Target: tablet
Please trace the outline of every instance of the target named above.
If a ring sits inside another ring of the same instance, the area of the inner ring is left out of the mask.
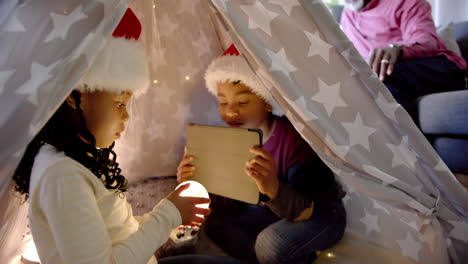
[[[262,146],[262,131],[255,129],[223,127],[193,124],[190,124],[187,128],[187,151],[188,155],[193,155],[195,159],[192,163],[197,168],[190,179],[199,182],[205,186],[209,193],[218,195],[252,204],[257,204],[259,200],[259,190],[254,180],[244,172],[246,162],[256,156],[248,151],[252,146]]]

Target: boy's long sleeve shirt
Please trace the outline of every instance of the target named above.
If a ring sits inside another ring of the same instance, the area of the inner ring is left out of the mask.
[[[328,167],[318,156],[294,128],[286,117],[277,118],[273,133],[263,147],[267,151],[272,155],[276,162],[280,183],[278,193],[275,199],[267,201],[266,204],[277,216],[291,220],[307,220],[302,218],[306,209],[313,214],[314,210],[324,209],[332,203],[337,201],[342,198],[343,193],[340,184],[335,181],[334,175]]]

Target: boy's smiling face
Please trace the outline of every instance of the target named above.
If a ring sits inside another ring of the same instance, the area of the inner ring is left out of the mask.
[[[268,121],[272,110],[272,107],[256,94],[252,93],[249,87],[240,82],[224,82],[218,84],[218,92],[217,97],[219,104],[219,113],[221,117],[228,126],[233,127],[258,128],[263,128]]]

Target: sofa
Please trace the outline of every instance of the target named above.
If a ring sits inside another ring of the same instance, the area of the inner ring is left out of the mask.
[[[417,102],[418,120],[416,120],[420,127],[442,159],[463,185],[468,189],[468,90],[464,90],[438,93],[420,97]],[[468,21],[445,25],[437,28],[437,32],[441,38],[445,41],[448,48],[453,51],[459,52],[464,59],[468,62]],[[339,24],[344,6],[329,5],[330,12],[335,18]],[[468,79],[465,87],[468,89]]]
[[[420,127],[423,133],[427,135],[434,148],[450,169],[465,186],[468,187],[468,90],[457,91],[438,93],[424,96],[418,99],[418,114]],[[468,21],[454,24],[455,38],[461,53],[464,58],[468,61]]]

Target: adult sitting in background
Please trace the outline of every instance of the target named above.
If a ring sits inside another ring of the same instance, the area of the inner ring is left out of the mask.
[[[345,7],[341,19],[342,28],[362,56],[369,64],[400,104],[407,110],[415,122],[418,122],[416,100],[420,96],[434,93],[464,89],[467,66],[465,60],[452,51],[448,50],[443,40],[437,35],[434,22],[431,16],[431,5],[425,0],[345,0]]]

